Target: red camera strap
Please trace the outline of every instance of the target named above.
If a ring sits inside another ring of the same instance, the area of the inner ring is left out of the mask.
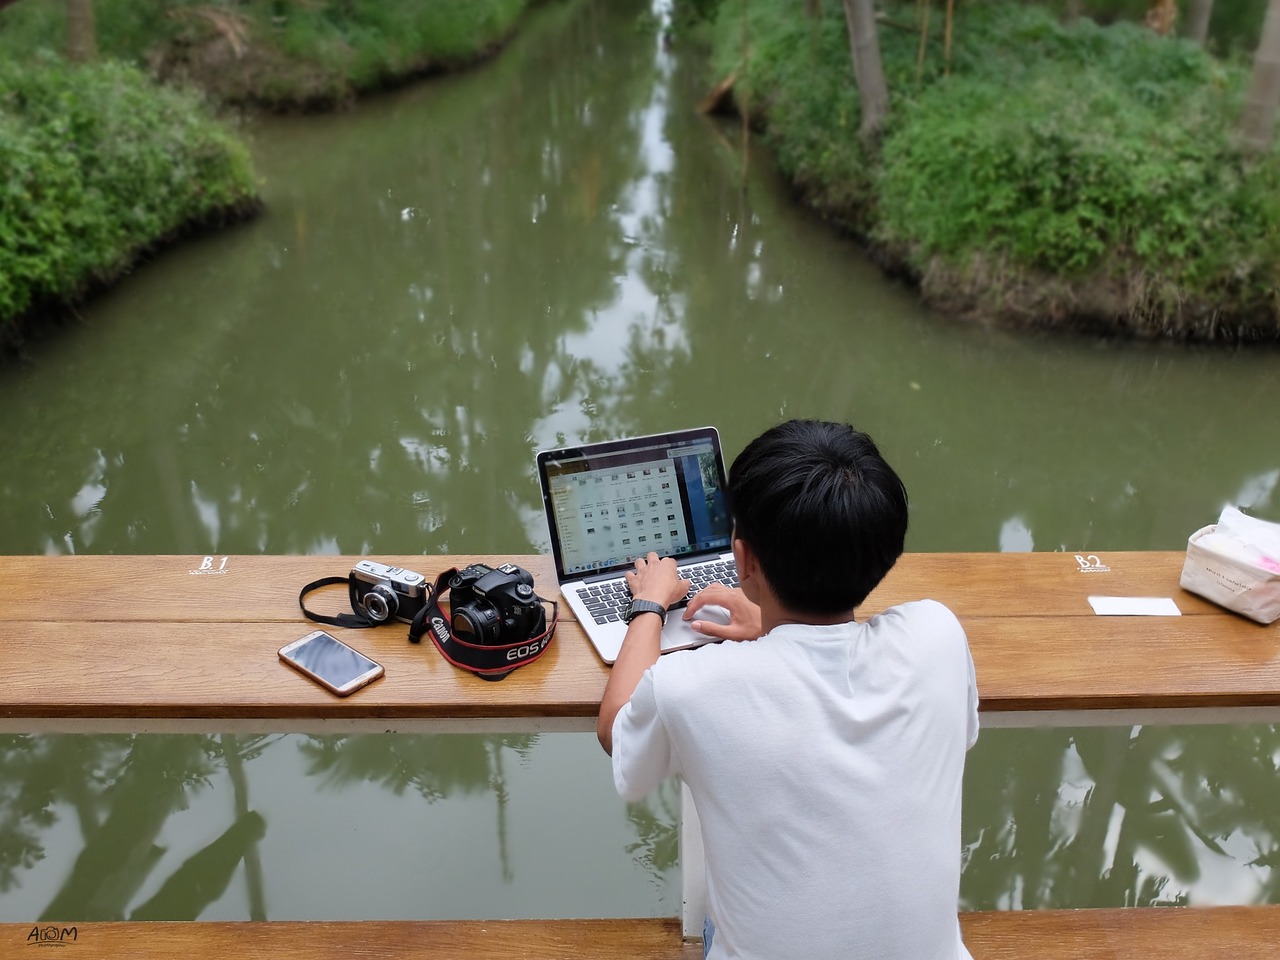
[[[438,576],[426,604],[415,617],[409,629],[410,642],[419,643],[424,633],[429,634],[442,656],[452,665],[476,674],[486,680],[499,681],[513,670],[536,660],[549,648],[558,620],[558,603],[536,596],[539,603],[550,604],[552,611],[550,622],[543,632],[512,644],[492,645],[474,644],[458,637],[451,628],[450,621],[441,608],[440,600],[450,581],[458,572],[456,568],[450,568]]]

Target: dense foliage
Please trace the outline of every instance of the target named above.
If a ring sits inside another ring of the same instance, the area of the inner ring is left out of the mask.
[[[450,67],[483,55],[508,36],[529,0],[360,0],[242,0],[234,4],[213,4],[199,0],[96,0],[97,44],[101,55],[139,63],[165,79],[190,81],[216,99],[282,108],[326,106],[430,70]],[[15,55],[44,45],[60,52],[66,44],[63,0],[21,0],[0,15],[0,55]]]
[[[1252,53],[1259,41],[1266,4],[1218,0],[1213,5],[1209,26],[1208,44],[1216,51]],[[1142,23],[1154,0],[1077,0],[1080,14],[1101,23],[1121,22]],[[1069,6],[1067,0],[1045,0],[1043,5],[1057,15],[1065,15]],[[1188,12],[1189,2],[1178,0],[1179,20],[1174,25],[1174,31],[1181,32],[1185,27],[1183,20]]]
[[[135,69],[116,63],[74,69],[48,62],[39,69],[23,69],[0,63],[0,340],[12,335],[13,320],[47,303],[72,300],[92,286],[114,280],[142,252],[174,232],[191,225],[241,214],[256,205],[256,190],[248,150],[191,95],[157,88]]]
[[[510,33],[529,0],[383,0],[355,3],[344,0],[246,0],[228,5],[186,0],[97,0],[95,6],[97,65],[71,69],[61,59],[67,45],[66,4],[59,0],[21,0],[0,13],[0,343],[16,336],[18,319],[55,304],[72,302],[94,287],[110,283],[130,267],[140,253],[189,227],[243,215],[258,205],[248,149],[201,102],[207,100],[286,108],[330,105],[429,70],[457,65],[490,51]],[[176,83],[159,86],[143,73]],[[200,89],[202,96],[178,91],[187,86]]]
[[[1245,72],[1177,39],[1162,39],[1130,23],[1101,27],[1086,19],[1066,28],[1045,9],[1002,2],[961,7],[948,65],[941,46],[941,17],[935,16],[923,59],[913,3],[892,6],[879,34],[892,101],[890,121],[881,141],[868,149],[857,140],[859,112],[840,2],[824,2],[819,18],[798,16],[790,0],[752,0],[744,13],[740,0],[725,0],[717,28],[717,62],[721,71],[739,70],[737,100],[761,120],[784,171],[816,209],[868,238],[888,263],[918,276],[927,299],[944,307],[1031,322],[1099,325],[1186,336],[1280,335],[1275,302],[1280,282],[1280,167],[1275,154],[1250,162],[1231,137]],[[742,36],[748,36],[750,56],[742,57]]]

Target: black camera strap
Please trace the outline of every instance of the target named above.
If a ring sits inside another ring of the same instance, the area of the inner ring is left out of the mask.
[[[299,605],[304,615],[312,621],[347,628],[365,628],[383,625],[369,619],[359,612],[360,608],[354,585],[350,577],[330,576],[306,584],[301,590],[299,596]],[[329,615],[315,613],[306,607],[304,598],[313,591],[322,587],[340,585],[348,586],[349,599],[354,612]]]
[[[515,643],[499,645],[474,644],[460,638],[454,632],[440,605],[441,596],[449,589],[448,584],[458,572],[454,567],[439,574],[426,604],[415,617],[409,629],[409,640],[415,643],[420,642],[424,633],[429,634],[442,656],[450,663],[488,680],[500,680],[513,670],[538,659],[549,648],[558,620],[558,603],[534,595],[540,603],[550,604],[552,611],[551,621],[544,631]]]

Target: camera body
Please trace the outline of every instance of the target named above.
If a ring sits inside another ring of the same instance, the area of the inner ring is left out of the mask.
[[[534,590],[532,574],[509,562],[494,568],[476,562],[459,571],[449,582],[452,631],[456,637],[472,644],[491,645],[513,644],[528,639],[545,630],[546,613]]]
[[[349,580],[352,608],[374,623],[385,623],[393,618],[411,624],[417,613],[425,607],[428,597],[428,585],[423,574],[369,560],[360,560],[352,569]]]

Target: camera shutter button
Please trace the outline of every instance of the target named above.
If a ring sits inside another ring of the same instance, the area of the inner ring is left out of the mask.
[[[533,592],[533,588],[529,584],[520,583],[516,589],[517,595],[523,598],[528,598],[532,596]]]

